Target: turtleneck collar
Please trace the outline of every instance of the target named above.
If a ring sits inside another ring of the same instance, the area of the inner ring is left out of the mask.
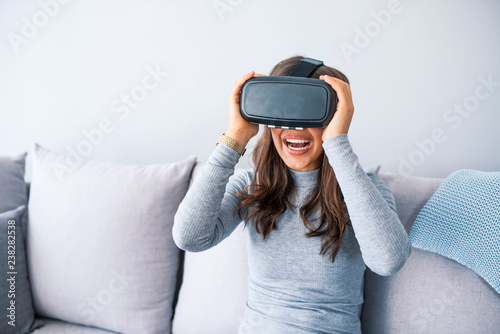
[[[303,171],[296,171],[290,168],[288,168],[295,182],[296,186],[301,187],[314,186],[316,183],[317,178],[319,174],[320,168],[314,170],[302,172]]]

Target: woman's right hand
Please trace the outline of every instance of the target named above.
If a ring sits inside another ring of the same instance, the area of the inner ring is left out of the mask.
[[[228,128],[225,133],[225,135],[231,138],[244,147],[247,145],[248,141],[258,133],[259,129],[258,124],[249,123],[240,115],[240,103],[241,89],[244,83],[249,79],[255,76],[266,76],[263,74],[256,74],[253,70],[240,78],[235,84],[231,92],[229,99],[229,123]]]

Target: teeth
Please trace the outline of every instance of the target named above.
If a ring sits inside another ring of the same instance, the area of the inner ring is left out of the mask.
[[[309,141],[304,140],[292,139],[286,139],[287,142],[292,143],[308,143]]]
[[[288,148],[292,150],[298,151],[307,149],[310,145],[310,141],[295,139],[286,139],[287,145]],[[299,148],[293,147],[293,143],[306,144],[304,147],[297,147]]]
[[[290,146],[288,146],[289,149],[298,151],[307,149],[309,146],[308,144],[307,146],[299,148],[295,148]]]

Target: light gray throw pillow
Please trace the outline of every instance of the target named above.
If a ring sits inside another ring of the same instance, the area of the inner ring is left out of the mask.
[[[500,326],[500,296],[481,278],[471,270],[455,261],[437,254],[412,248],[412,252],[404,267],[393,276],[379,276],[367,269],[365,276],[365,299],[362,312],[362,333],[367,334],[376,334],[381,333],[394,334],[405,333],[412,334],[417,333],[434,334],[449,333],[462,334],[471,333],[482,334],[497,333]],[[418,213],[435,191],[442,184],[443,179],[408,176],[381,173],[379,175],[392,191],[395,198],[399,216],[408,233]]]
[[[171,233],[175,212],[187,190],[192,170],[196,159],[192,157],[180,162],[145,166],[86,161],[80,162],[77,166],[69,165],[67,156],[46,149],[35,143],[33,172],[29,203],[29,217],[27,249],[35,309],[38,315],[123,333],[170,333],[171,321],[179,256],[179,252],[172,239]],[[60,170],[65,171],[61,178]]]

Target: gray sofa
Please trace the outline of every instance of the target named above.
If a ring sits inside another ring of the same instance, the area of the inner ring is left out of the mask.
[[[30,187],[15,188],[10,180],[24,176],[24,155],[0,159],[0,185],[10,185],[0,189],[0,199],[6,199],[3,207],[0,204],[0,214],[21,203],[5,205],[13,197],[14,190],[20,193],[17,197],[25,201],[27,213],[22,220],[24,234],[26,234],[26,259],[34,313],[37,320],[33,324],[35,333],[168,333],[176,334],[236,333],[244,311],[247,289],[248,266],[246,257],[246,235],[242,225],[228,238],[214,248],[200,253],[186,253],[176,248],[171,237],[173,212],[187,190],[188,183],[197,176],[204,164],[192,157],[178,164],[154,165],[151,168],[81,161],[62,182],[46,172],[54,169],[58,162],[64,162],[67,156],[35,146],[31,194],[20,194]],[[480,277],[467,267],[445,257],[413,248],[410,258],[398,273],[384,278],[373,273],[368,268],[365,275],[365,301],[362,313],[362,333],[500,333],[500,295]],[[408,233],[419,211],[444,180],[378,172],[395,196],[398,213]],[[92,222],[104,216],[111,226],[115,218],[125,219],[137,213],[135,221],[164,204],[172,206],[167,213],[157,212],[158,215],[141,222],[141,227],[132,234],[126,234],[134,228],[133,222],[111,231],[102,222],[94,226]],[[83,291],[97,297],[92,300],[99,307],[86,308]],[[78,211],[82,207],[102,206],[99,216],[88,211]],[[131,236],[153,229],[141,236],[142,247],[135,248],[136,241]],[[110,194],[115,190],[118,200],[105,196],[94,202],[97,193]],[[117,184],[136,182],[138,188],[121,188]],[[184,189],[181,192],[166,188],[161,185],[169,183]],[[115,279],[101,273],[113,266]],[[130,277],[130,282],[121,286],[119,275]],[[138,213],[130,206],[145,207],[148,210]],[[159,220],[162,230],[146,222]],[[136,281],[132,267],[141,265]],[[127,211],[127,217],[114,213],[115,209]],[[123,198],[123,192],[138,192],[133,196]],[[148,189],[142,187],[142,179],[148,179]],[[149,199],[150,188],[159,188]],[[88,215],[87,221],[74,215]],[[140,250],[139,262],[132,262]],[[185,175],[172,182],[172,176]],[[123,254],[126,249],[134,249],[134,252]],[[107,189],[107,183],[119,189]],[[157,266],[168,261],[168,266]],[[113,257],[114,251],[122,257]],[[64,238],[72,240],[66,245]],[[161,257],[168,252],[168,258]]]

